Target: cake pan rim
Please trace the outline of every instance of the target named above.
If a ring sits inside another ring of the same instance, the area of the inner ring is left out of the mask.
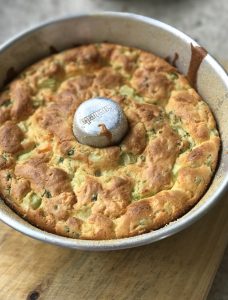
[[[42,241],[48,242],[53,244],[70,248],[86,250],[111,250],[129,248],[148,244],[163,239],[176,233],[186,228],[199,219],[211,209],[228,189],[228,173],[225,178],[213,195],[190,215],[186,216],[184,220],[181,218],[174,222],[160,229],[136,236],[121,239],[105,240],[98,241],[94,240],[81,240],[68,238],[53,234],[43,231],[28,223],[19,217],[21,221],[13,219],[1,209],[0,212],[0,220],[17,230],[29,236]],[[65,17],[53,19],[45,22],[40,25],[31,28],[15,36],[0,46],[0,54],[9,47],[10,47],[25,36],[32,34],[38,30],[47,26],[77,18],[93,17],[92,18],[105,16],[129,19],[146,23],[159,27],[179,37],[186,42],[198,46],[198,43],[197,43],[184,33],[171,26],[151,18],[131,13],[107,12],[99,12],[97,13],[72,15]],[[224,70],[209,53],[205,59],[219,74],[223,81],[227,80],[227,76]]]

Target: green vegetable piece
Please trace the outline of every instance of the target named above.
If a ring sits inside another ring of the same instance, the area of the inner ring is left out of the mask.
[[[96,170],[94,175],[97,177],[100,177],[101,175],[101,171],[100,170]]]
[[[1,156],[3,160],[7,162],[8,158],[8,155],[5,153],[4,152]]]
[[[6,180],[9,181],[12,177],[10,173],[8,173],[6,177]]]
[[[63,163],[64,159],[63,157],[60,157],[58,161],[58,163]]]
[[[78,210],[76,217],[82,220],[86,220],[91,214],[91,208],[89,207],[83,206],[80,210],[79,212]]]
[[[141,199],[141,196],[135,192],[133,192],[132,195],[133,201],[137,201],[137,200]]]
[[[7,107],[12,103],[10,99],[9,99],[5,101],[0,105],[6,107]]]
[[[141,219],[139,222],[140,227],[141,226],[145,226],[147,222],[148,221],[144,218],[145,219]]]
[[[194,182],[197,186],[198,185],[202,182],[202,177],[198,176],[196,176],[194,180]]]
[[[64,232],[69,233],[70,230],[68,226],[65,225],[64,228]]]
[[[143,160],[143,163],[146,159],[144,155],[141,155],[140,158],[142,162]]]
[[[57,87],[57,81],[53,78],[49,78],[43,81],[39,84],[39,88],[44,88],[42,89],[48,88],[52,90],[55,90]]]
[[[73,232],[73,237],[75,238],[79,238],[80,236],[80,234],[76,232]]]
[[[50,192],[51,191],[49,191],[45,189],[44,194],[43,192],[42,197],[51,198],[52,196]]]
[[[163,122],[164,121],[164,117],[161,113],[159,116],[154,118],[154,122],[157,124],[159,124]]]
[[[135,163],[137,159],[136,156],[135,156],[131,153],[125,153],[125,152],[121,154],[120,157],[120,164],[123,165],[133,164]]]
[[[37,108],[43,105],[44,104],[44,100],[40,99],[34,99],[32,102],[33,107],[36,108]]]
[[[134,100],[140,103],[143,103],[144,102],[144,98],[137,95],[134,95]]]
[[[215,136],[219,136],[218,130],[215,128],[214,127],[211,131],[211,133]]]
[[[25,122],[20,122],[18,125],[23,132],[27,132],[28,131],[28,127]]]
[[[8,194],[9,196],[11,191],[11,186],[7,186],[6,189],[6,190]]]
[[[120,93],[121,95],[126,96],[133,97],[134,95],[134,89],[126,85],[123,85],[120,89]]]
[[[212,154],[208,155],[207,160],[206,158],[205,164],[209,167],[211,167],[212,161],[212,155],[210,155]]]
[[[177,115],[172,112],[174,111],[170,111],[168,114],[169,118],[173,124],[181,123],[181,118],[177,116]]]
[[[147,134],[150,138],[150,136],[154,137],[156,134],[156,130],[152,128],[152,129],[147,131]]]
[[[98,195],[96,194],[92,194],[91,200],[94,202],[97,200]]]
[[[34,193],[31,195],[30,204],[32,208],[33,209],[35,210],[40,207],[40,206],[42,202],[42,199],[36,194]]]
[[[173,72],[174,73],[170,73],[169,76],[171,80],[175,80],[178,79],[178,74]]]
[[[74,155],[74,149],[70,149],[69,151],[68,149],[67,155],[70,156]]]

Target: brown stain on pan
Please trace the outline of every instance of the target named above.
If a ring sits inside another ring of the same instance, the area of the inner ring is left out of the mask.
[[[199,68],[203,60],[206,56],[207,55],[207,51],[202,47],[198,46],[193,46],[191,43],[191,58],[189,67],[187,75],[187,77],[191,85],[195,88],[196,88],[197,76]]]
[[[112,140],[112,134],[107,128],[105,124],[101,124],[97,125],[100,127],[100,135],[102,136],[106,136],[108,139],[110,143]]]
[[[50,54],[55,54],[59,53],[59,52],[55,46],[51,45],[50,44],[49,49]]]
[[[177,63],[178,58],[179,60],[179,55],[176,51],[174,54],[174,58],[172,59],[171,64],[175,67],[177,67],[176,63]]]
[[[13,80],[18,74],[14,67],[11,67],[7,70],[5,78],[3,82],[3,86],[7,85],[7,84]]]
[[[175,67],[177,67],[177,62],[179,58],[179,54],[176,52],[175,51],[173,58],[170,56],[168,56],[164,58],[165,60],[166,61],[170,64],[174,66]]]

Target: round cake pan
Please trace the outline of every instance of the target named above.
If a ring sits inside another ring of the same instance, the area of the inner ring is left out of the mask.
[[[73,47],[82,44],[101,42],[108,42],[137,47],[154,53],[164,58],[168,57],[172,60],[178,57],[175,64],[181,73],[187,74],[191,60],[192,46],[199,45],[183,33],[170,26],[147,17],[127,13],[104,12],[100,13],[73,16],[52,21],[30,30],[12,39],[0,47],[0,87],[24,68],[35,62],[39,59],[49,55],[54,52]],[[33,226],[21,218],[6,205],[3,200],[0,200],[0,220],[17,230],[29,236],[45,242],[76,249],[95,250],[109,250],[129,248],[147,244],[157,241],[174,234],[182,230],[193,223],[205,214],[215,204],[227,189],[228,183],[228,123],[227,119],[228,109],[228,79],[226,73],[214,59],[208,54],[203,60],[198,70],[197,83],[198,92],[210,106],[218,123],[222,141],[222,147],[219,158],[217,170],[209,188],[204,196],[194,208],[182,217],[177,220],[158,230],[137,236],[123,239],[97,241],[72,239],[48,233]]]

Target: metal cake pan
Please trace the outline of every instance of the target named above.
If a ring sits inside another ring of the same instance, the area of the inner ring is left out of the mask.
[[[106,41],[140,48],[154,53],[164,58],[168,57],[173,58],[178,54],[179,58],[176,62],[177,67],[182,74],[187,74],[191,58],[191,44],[197,46],[198,44],[183,33],[168,25],[147,17],[127,13],[103,12],[99,13],[73,16],[48,22],[15,37],[0,47],[0,86],[16,72],[20,72],[24,68],[35,62],[39,59],[48,55],[55,50],[59,51],[81,44]],[[227,119],[228,109],[228,78],[225,72],[217,62],[208,54],[200,65],[197,78],[197,88],[199,93],[210,106],[217,121],[222,140],[222,147],[215,175],[207,192],[195,207],[181,218],[158,230],[134,237],[114,240],[101,241],[79,240],[58,236],[38,229],[21,218],[0,200],[0,220],[17,230],[29,236],[45,242],[70,248],[89,250],[111,250],[129,248],[151,243],[172,235],[184,229],[200,218],[212,208],[226,191],[228,186],[228,123]]]

